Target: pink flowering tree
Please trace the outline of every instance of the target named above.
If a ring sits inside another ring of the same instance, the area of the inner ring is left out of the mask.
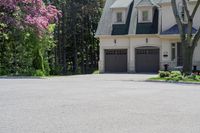
[[[58,16],[61,15],[60,11],[56,9],[56,7],[52,5],[45,5],[43,1],[41,0],[0,0],[0,42],[2,39],[7,33],[11,34],[11,37],[15,36],[15,34],[21,31],[23,32],[27,30],[27,34],[19,34],[27,37],[31,40],[28,42],[34,44],[34,48],[33,55],[34,53],[33,65],[36,70],[40,70],[44,72],[45,67],[44,69],[43,53],[49,44],[50,42],[48,39],[51,39],[51,42],[52,42],[52,25],[58,21]],[[15,38],[15,44],[18,40],[18,38]]]
[[[28,26],[30,26],[35,29],[35,31],[39,34],[41,34],[47,30],[49,25],[56,22],[58,19],[58,15],[60,15],[59,9],[58,11],[55,6],[51,5],[45,5],[42,0],[1,0],[0,5],[0,11],[1,13],[0,17],[0,21],[3,22],[8,25],[18,26],[20,28]]]

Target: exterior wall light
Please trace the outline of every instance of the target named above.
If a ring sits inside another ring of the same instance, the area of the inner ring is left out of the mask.
[[[149,41],[147,37],[146,39],[146,43],[150,42]]]
[[[117,42],[116,38],[115,40],[114,38],[114,44],[118,43]]]

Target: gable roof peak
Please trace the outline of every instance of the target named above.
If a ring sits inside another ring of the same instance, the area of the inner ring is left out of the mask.
[[[111,6],[110,8],[112,9],[117,8],[128,8],[131,4],[132,2],[133,4],[133,0],[116,0]]]
[[[157,2],[154,0],[140,0],[136,5],[136,7],[140,7],[149,6],[155,6],[159,7],[160,6],[156,3],[160,3],[157,1]]]

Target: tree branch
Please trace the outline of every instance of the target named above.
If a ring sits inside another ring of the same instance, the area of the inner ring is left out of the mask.
[[[191,44],[192,39],[192,32],[193,20],[191,16],[190,17],[190,12],[188,8],[188,2],[187,4],[186,0],[183,0],[183,3],[184,9],[186,13],[188,21],[187,28],[186,26],[187,30],[187,35],[188,33],[187,37],[187,41],[190,42],[191,45],[192,43]]]
[[[171,0],[171,1],[173,12],[174,15],[179,29],[181,40],[185,40],[185,33],[184,35],[185,32],[184,27],[182,26],[184,26],[182,22],[181,23],[181,19],[179,15],[177,6],[176,1],[177,0]]]
[[[198,0],[193,11],[191,16],[192,18],[193,19],[196,13],[198,8],[200,5],[200,0]]]
[[[186,0],[183,0],[183,4],[187,17],[189,21],[190,18],[190,12],[189,12]]]

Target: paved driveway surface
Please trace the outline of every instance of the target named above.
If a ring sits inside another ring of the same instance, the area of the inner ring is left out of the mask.
[[[113,74],[106,74],[104,75],[92,75],[80,76],[58,77],[43,79],[0,79],[0,133],[200,133],[200,85],[175,84],[159,83],[143,82],[146,76],[153,76],[151,75]]]

